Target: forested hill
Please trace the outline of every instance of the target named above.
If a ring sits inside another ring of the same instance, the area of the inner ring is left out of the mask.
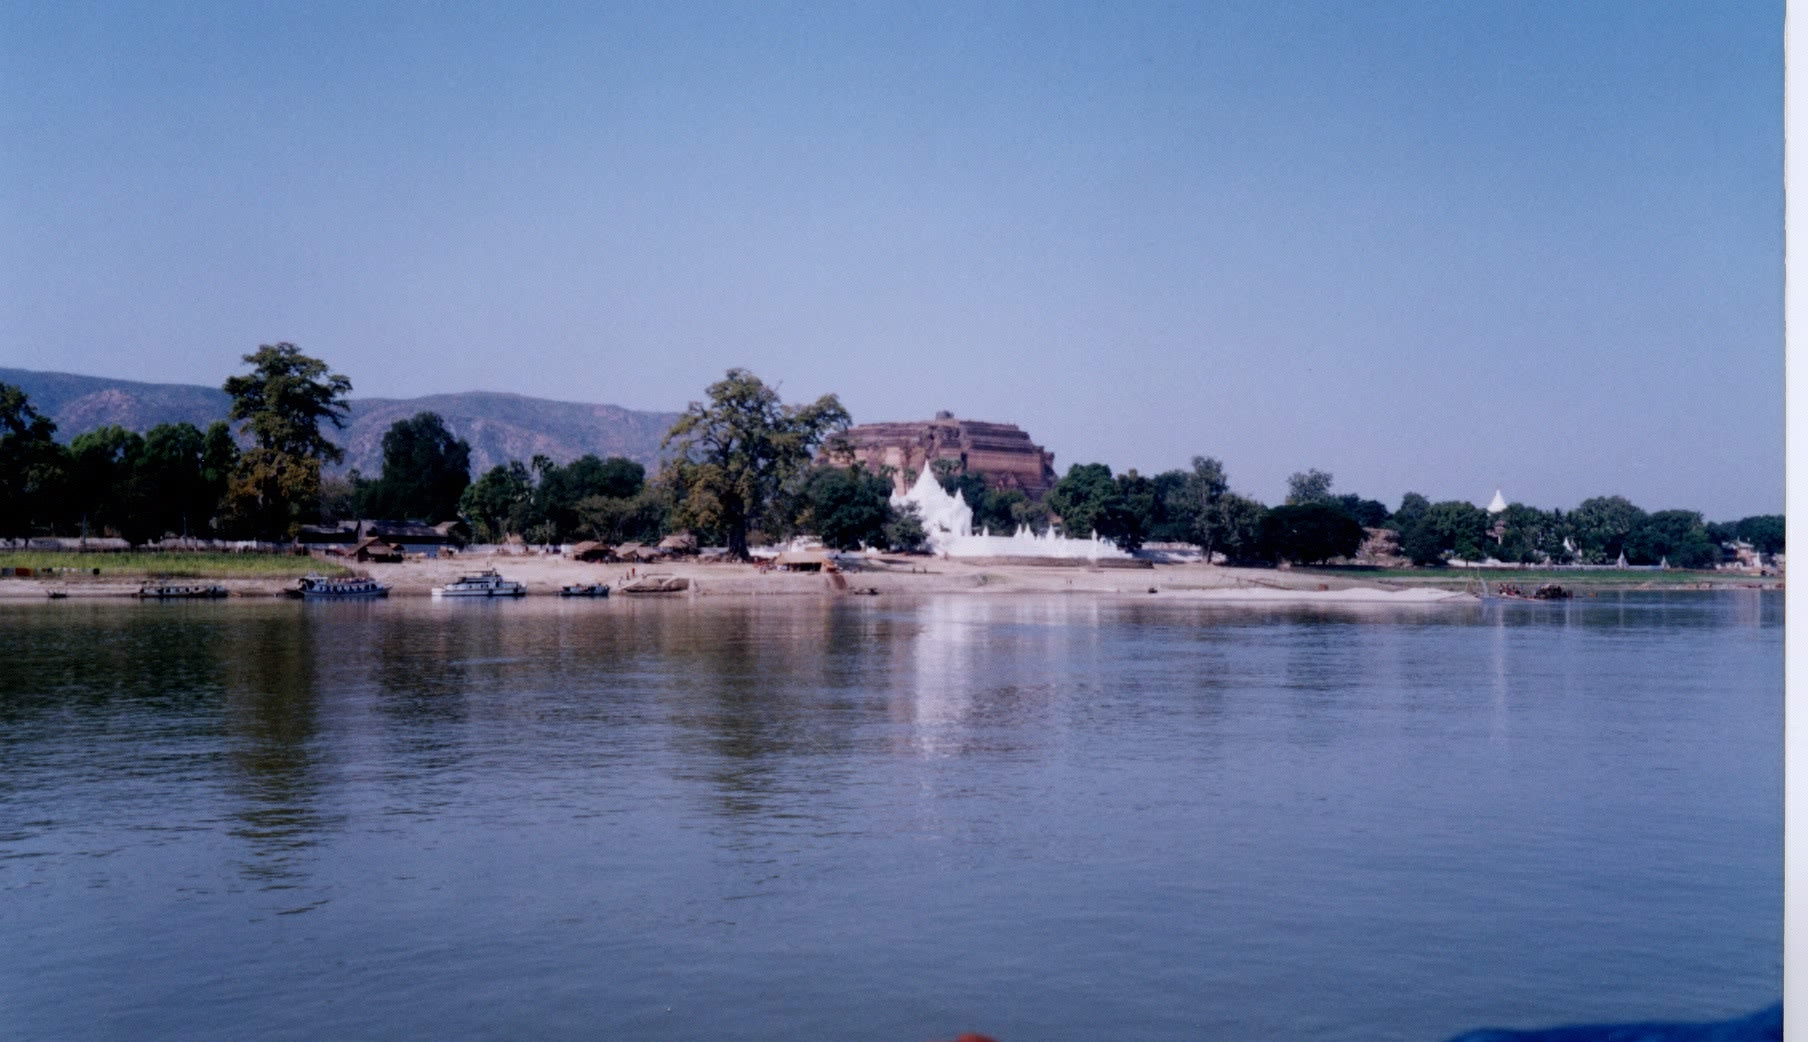
[[[332,437],[347,453],[343,469],[356,468],[372,478],[381,471],[381,438],[393,423],[423,411],[437,412],[455,435],[470,442],[474,477],[493,466],[516,459],[526,462],[538,453],[563,464],[585,454],[628,457],[651,468],[657,461],[660,440],[677,418],[677,413],[641,412],[608,405],[562,402],[494,392],[470,392],[409,399],[353,398],[347,427]],[[57,422],[57,440],[65,442],[77,434],[113,423],[140,432],[162,423],[188,422],[202,428],[227,416],[231,399],[220,389],[197,385],[145,383],[72,374],[0,368],[0,382],[21,387],[37,409]]]

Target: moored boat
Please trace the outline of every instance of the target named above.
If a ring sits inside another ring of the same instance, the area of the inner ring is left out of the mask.
[[[577,583],[563,585],[559,594],[563,597],[598,597],[605,598],[609,596],[610,588],[607,584],[599,583],[593,583],[587,584]]]
[[[369,599],[387,597],[391,588],[366,577],[335,578],[311,574],[300,579],[292,594],[310,600]]]
[[[229,595],[227,589],[219,584],[196,583],[179,583],[153,580],[145,583],[141,586],[136,596],[142,599],[164,600],[169,599],[196,599],[223,598]]]
[[[625,594],[643,594],[681,592],[689,588],[689,579],[685,577],[655,574],[642,576],[620,586],[619,592]]]
[[[464,576],[442,587],[432,587],[432,597],[520,597],[526,594],[525,584],[501,577],[493,568],[482,572]]]

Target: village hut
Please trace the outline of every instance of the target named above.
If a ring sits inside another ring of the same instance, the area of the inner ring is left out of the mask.
[[[661,560],[666,556],[665,552],[655,547],[650,547],[638,542],[629,542],[617,547],[614,552],[614,556],[619,560],[625,562],[647,562]]]
[[[804,572],[834,571],[835,567],[831,558],[825,553],[819,551],[801,550],[787,550],[779,554],[774,560],[774,565],[791,571]]]
[[[698,541],[695,535],[688,532],[670,534],[662,539],[658,545],[659,549],[675,555],[688,555],[698,553]]]
[[[387,543],[374,536],[365,538],[345,552],[345,555],[360,562],[396,563],[402,561],[404,554],[401,548]]]
[[[612,555],[612,549],[608,544],[592,540],[578,543],[571,547],[568,553],[570,559],[589,562],[597,562],[606,560]]]

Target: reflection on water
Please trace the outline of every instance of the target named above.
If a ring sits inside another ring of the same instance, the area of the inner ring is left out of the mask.
[[[23,943],[0,947],[0,1000],[28,1037],[229,1037],[255,1022],[262,1037],[829,1037],[930,1038],[980,1026],[1006,1038],[1118,1037],[1444,1038],[1472,1025],[1732,1016],[1774,999],[1779,973],[1781,597],[1740,591],[1435,608],[1261,607],[1067,597],[617,602],[33,605],[0,607],[0,922]]]

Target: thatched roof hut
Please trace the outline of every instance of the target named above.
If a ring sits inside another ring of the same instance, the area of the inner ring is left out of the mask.
[[[832,558],[825,553],[817,551],[789,550],[780,553],[772,562],[777,566],[787,568],[792,571],[818,571],[834,569]]]
[[[345,552],[346,556],[361,562],[370,562],[391,563],[403,561],[403,550],[399,547],[391,545],[373,536],[365,538]]]
[[[568,553],[570,559],[581,561],[602,561],[608,559],[612,553],[612,547],[599,541],[590,540],[573,545]]]

